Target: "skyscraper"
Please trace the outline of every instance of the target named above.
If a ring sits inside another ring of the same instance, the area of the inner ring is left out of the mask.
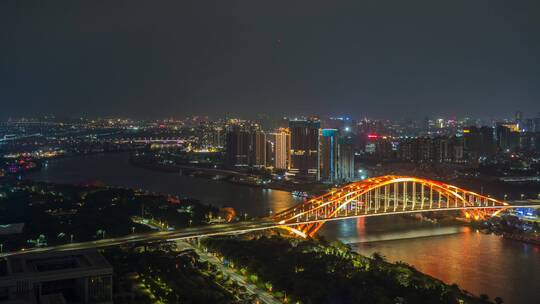
[[[249,151],[250,155],[249,160],[249,165],[255,167],[266,167],[266,136],[264,132],[260,131],[252,131],[250,138],[250,147]]]
[[[291,136],[289,130],[285,128],[281,128],[274,134],[275,140],[275,147],[274,151],[275,155],[274,160],[274,167],[278,169],[289,170],[291,161],[290,159],[291,155]]]
[[[495,145],[495,141],[494,132],[493,128],[485,126],[479,128],[472,126],[468,128],[463,130],[464,145],[464,149],[467,157],[469,161],[475,162],[481,157],[491,157],[496,153]]]
[[[240,126],[235,126],[226,134],[226,144],[227,164],[231,166],[236,166],[236,167],[249,165],[251,137],[249,131],[243,130]]]
[[[352,136],[347,132],[341,133],[335,129],[322,129],[320,137],[319,162],[319,169],[318,180],[332,183],[350,181],[354,179],[354,153]]]
[[[266,167],[267,163],[267,155],[266,134],[261,130],[259,125],[250,122],[240,121],[231,121],[227,129],[226,142],[226,158],[228,166],[243,167],[241,166]]]
[[[338,138],[338,172],[337,177],[339,181],[352,181],[355,175],[354,158],[353,138],[348,134],[344,134]]]
[[[316,175],[318,170],[319,131],[320,127],[320,121],[316,118],[305,120],[293,120],[289,121],[289,127],[291,134],[291,171],[306,175]]]
[[[519,141],[519,134],[516,127],[511,124],[499,124],[496,128],[496,138],[497,144],[499,149],[503,151],[511,151],[518,147]]]
[[[318,180],[330,182],[335,182],[338,178],[338,158],[339,154],[338,145],[338,129],[322,129],[320,139],[319,161]]]

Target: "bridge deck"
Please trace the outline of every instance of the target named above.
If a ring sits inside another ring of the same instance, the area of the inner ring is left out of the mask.
[[[476,207],[462,207],[422,209],[399,210],[384,212],[378,212],[358,213],[342,211],[338,217],[330,218],[326,219],[322,218],[307,219],[291,223],[279,223],[266,219],[262,219],[251,221],[226,224],[210,225],[183,229],[171,231],[165,231],[137,234],[133,234],[120,237],[101,240],[75,243],[55,246],[34,248],[11,252],[0,253],[0,258],[10,256],[31,253],[41,253],[76,250],[82,249],[107,247],[128,244],[160,242],[194,238],[233,234],[240,234],[289,226],[294,226],[331,221],[364,217],[385,216],[409,213],[418,213],[432,211],[469,210],[484,209],[525,208],[540,208],[540,204],[533,205],[492,206]]]

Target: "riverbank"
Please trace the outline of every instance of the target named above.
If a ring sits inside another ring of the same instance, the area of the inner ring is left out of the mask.
[[[474,227],[484,233],[489,234],[493,234],[504,237],[504,239],[540,246],[540,223],[538,222],[523,220],[517,216],[510,214],[503,214],[499,216],[490,218],[486,221],[482,223],[476,223]]]
[[[211,218],[219,216],[219,209],[213,206],[205,205],[191,199],[178,199],[170,196],[145,193],[132,189],[90,185],[55,184],[29,181],[12,180],[4,180],[0,185],[0,243],[4,252],[17,251],[23,248],[43,247],[98,240],[106,238],[120,237],[135,233],[144,233],[152,230],[145,223],[134,221],[133,218],[138,217],[151,219],[165,228],[178,229],[196,225],[207,224]]]
[[[0,157],[0,177],[5,177],[31,174],[41,170],[47,167],[49,161],[53,161],[65,159],[96,155],[129,153],[137,149],[125,149],[123,150],[109,150],[111,151],[103,150],[96,151],[74,152],[66,152],[52,156],[44,157],[33,157],[31,153],[19,153],[15,155],[15,157],[4,158]],[[32,166],[24,166],[25,163],[32,163]],[[12,167],[11,170],[8,168],[11,163]]]
[[[492,234],[504,237],[506,239],[539,246],[540,246],[540,234],[537,233],[540,231],[540,225],[536,224],[533,224],[528,227],[528,231],[522,230],[519,229],[515,222],[516,220],[520,221],[516,217],[511,227],[509,224],[503,226],[498,223],[494,224],[493,222],[498,220],[490,218],[486,221],[482,220],[476,221],[470,219],[458,217],[453,213],[444,215],[440,214],[436,217],[420,214],[408,215],[402,215],[402,217],[414,220],[427,221],[444,225],[458,225],[466,227],[470,227],[484,234]]]
[[[450,303],[469,303],[473,304],[490,303],[487,295],[476,297],[454,285],[446,285],[441,281],[418,271],[413,267],[402,262],[391,263],[378,253],[368,257],[357,254],[347,246],[339,242],[330,243],[323,241],[293,239],[273,236],[256,238],[208,238],[201,241],[203,246],[221,258],[225,264],[249,278],[251,282],[267,288],[276,297],[285,302],[316,303]]]
[[[538,236],[529,236],[517,234],[508,233],[504,233],[502,236],[506,239],[508,239],[521,242],[530,244],[538,246],[540,246],[540,237]]]
[[[320,231],[328,240],[339,240],[352,244],[358,244],[356,251],[368,257],[377,251],[393,262],[404,261],[422,272],[439,279],[448,284],[455,283],[474,294],[492,294],[493,289],[508,303],[540,303],[540,252],[537,247],[490,234],[484,234],[466,226],[449,226],[427,221],[410,220],[395,216],[387,216],[327,222]],[[203,178],[194,178],[153,170],[138,168],[129,164],[127,152],[68,158],[50,161],[48,167],[24,177],[32,180],[56,183],[83,183],[87,181],[99,181],[107,185],[141,189],[155,193],[168,193],[182,197],[191,197],[205,204],[233,207],[240,214],[248,213],[249,216],[265,216],[270,211],[277,212],[289,208],[302,201],[287,192],[246,186]],[[488,256],[489,263],[485,264]]]
[[[217,180],[240,185],[257,188],[277,190],[289,192],[299,191],[314,195],[322,194],[329,190],[331,186],[317,182],[279,182],[273,181],[268,177],[230,170],[212,168],[186,165],[167,165],[154,162],[145,162],[130,155],[129,162],[132,166],[144,169],[170,173],[176,173],[181,175],[208,179]]]

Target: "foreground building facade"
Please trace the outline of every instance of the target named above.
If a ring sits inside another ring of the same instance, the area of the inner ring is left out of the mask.
[[[88,251],[77,251],[49,254],[28,254],[9,257],[5,263],[5,272],[0,274],[0,303],[98,303],[105,304],[112,303],[112,279],[113,269],[103,256],[95,250]]]

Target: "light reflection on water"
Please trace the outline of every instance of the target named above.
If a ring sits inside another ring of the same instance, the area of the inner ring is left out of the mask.
[[[493,235],[485,235],[460,226],[445,226],[393,216],[391,217],[378,217],[329,222],[319,231],[328,239],[339,239],[350,244],[359,252],[365,255],[370,255],[374,252],[379,252],[392,261],[403,261],[412,265],[422,271],[449,283],[455,283],[475,294],[487,293],[491,297],[500,296],[508,303],[540,303],[540,247],[507,240]],[[287,192],[254,188],[222,182],[204,179],[185,177],[175,174],[151,171],[130,166],[124,154],[107,154],[55,160],[50,162],[47,169],[29,175],[34,179],[44,181],[66,183],[79,183],[91,180],[98,180],[110,185],[143,188],[151,191],[169,193],[195,198],[210,204],[232,206],[240,212],[246,212],[252,215],[266,215],[270,208],[276,212],[287,208],[302,200],[293,197]]]
[[[471,230],[467,227],[457,226],[446,226],[434,225],[431,223],[426,223],[426,225],[419,225],[415,220],[405,221],[405,222],[386,230],[381,228],[381,223],[374,219],[359,218],[358,220],[345,220],[334,223],[326,223],[321,233],[326,237],[334,239],[338,239],[343,242],[351,244],[373,242],[399,240],[417,238],[438,236],[454,234]],[[372,222],[374,221],[378,224],[366,226],[366,220]],[[393,220],[402,218],[396,217],[391,217]]]
[[[445,226],[403,218],[399,216],[389,216],[327,223],[320,232],[329,239],[339,239],[350,244],[357,252],[368,256],[377,251],[392,261],[402,261],[412,265],[421,271],[440,279],[449,284],[456,283],[461,287],[477,295],[484,293],[493,298],[500,295],[507,303],[540,303],[540,247],[504,239],[494,235],[485,235],[467,227],[457,226]]]

